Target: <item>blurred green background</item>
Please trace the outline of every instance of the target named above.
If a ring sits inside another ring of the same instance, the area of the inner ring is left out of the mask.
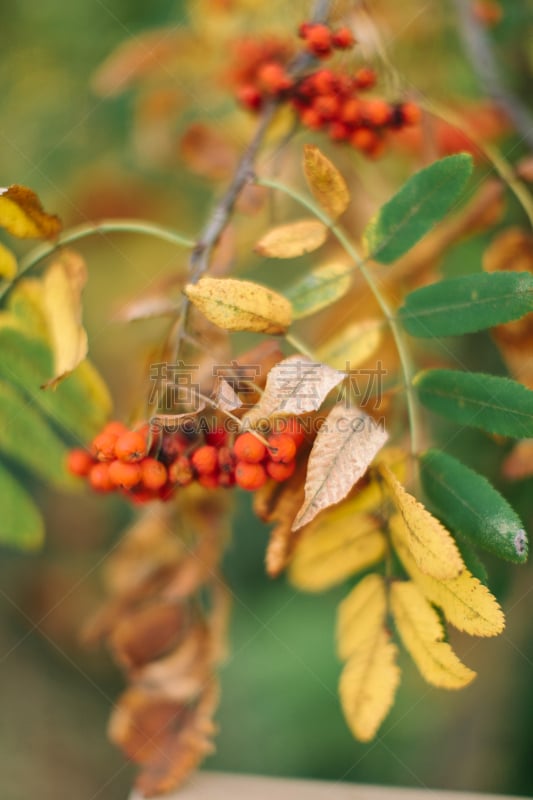
[[[374,745],[354,743],[342,719],[335,690],[340,667],[335,658],[333,635],[335,607],[345,590],[312,597],[298,594],[281,580],[274,584],[264,577],[263,558],[267,530],[252,515],[247,497],[239,497],[233,540],[224,567],[234,597],[231,654],[222,674],[223,691],[217,754],[208,761],[207,768],[324,779],[529,795],[533,793],[533,638],[531,634],[532,568],[506,568],[490,562],[491,585],[508,611],[508,627],[500,638],[487,641],[456,637],[459,650],[480,676],[471,688],[457,694],[438,691],[426,686],[406,661],[399,698]],[[177,162],[171,170],[141,162],[132,143],[133,92],[107,102],[91,93],[89,83],[94,70],[117,44],[149,27],[185,20],[185,7],[170,0],[75,0],[19,1],[0,4],[1,63],[0,182],[29,184],[68,224],[108,216],[141,216],[175,224],[187,233],[198,229],[210,197],[209,183],[187,173]],[[28,558],[2,551],[0,571],[0,795],[7,800],[74,798],[81,800],[113,800],[126,797],[133,773],[105,738],[106,721],[122,680],[104,653],[86,653],[76,640],[81,625],[100,600],[99,566],[131,514],[119,500],[55,495],[35,484],[34,491],[46,512],[49,539],[43,553]],[[158,323],[142,323],[129,328],[109,322],[122,301],[181,266],[184,258],[166,246],[121,236],[82,246],[91,270],[85,305],[93,358],[110,383],[120,416],[128,414],[142,386],[139,355],[145,356],[158,335]],[[437,95],[476,96],[476,83],[460,51],[450,4],[411,2],[395,12],[388,35],[404,14],[404,25],[394,38],[394,53],[410,81]],[[521,93],[531,77],[532,5],[505,2],[505,20],[494,34],[510,83]],[[496,444],[470,433],[456,443],[455,452],[467,455],[470,464],[496,476]],[[486,337],[473,337],[463,354],[471,363],[500,371],[498,356]],[[452,252],[444,267],[451,272],[477,269],[485,239]],[[511,496],[530,524],[532,481],[514,486]],[[505,145],[514,156],[525,148],[512,138]],[[396,167],[387,158],[381,168],[393,181]],[[506,221],[524,221],[511,202]],[[378,4],[386,18],[388,2]],[[304,12],[308,3],[294,4]]]

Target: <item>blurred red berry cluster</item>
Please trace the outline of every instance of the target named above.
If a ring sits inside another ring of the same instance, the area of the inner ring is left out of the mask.
[[[414,102],[392,103],[380,97],[364,95],[376,87],[377,75],[369,66],[361,66],[352,73],[344,68],[318,68],[297,79],[291,73],[290,63],[295,51],[287,43],[272,39],[264,40],[249,40],[239,43],[236,52],[237,66],[230,70],[230,79],[236,87],[238,101],[250,111],[258,112],[267,100],[274,98],[289,102],[295,110],[302,124],[312,130],[322,130],[334,141],[347,143],[368,156],[378,157],[386,147],[386,133],[399,131],[419,123],[421,116],[419,107]],[[323,24],[302,23],[298,34],[304,41],[305,49],[316,58],[327,59],[337,50],[347,50],[355,44],[354,36],[347,27],[334,30]]]
[[[261,488],[269,478],[279,482],[287,480],[295,470],[297,452],[306,436],[295,418],[278,422],[275,431],[263,439],[248,431],[233,438],[221,427],[200,435],[163,431],[147,424],[136,430],[130,430],[120,422],[109,422],[93,440],[88,450],[79,448],[71,450],[68,457],[68,469],[74,475],[86,478],[93,489],[99,492],[121,491],[136,503],[170,499],[178,487],[184,487],[195,481],[207,488],[230,487],[236,485],[250,491]]]

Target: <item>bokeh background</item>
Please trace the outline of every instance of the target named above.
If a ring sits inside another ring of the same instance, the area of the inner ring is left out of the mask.
[[[507,568],[489,561],[491,584],[508,613],[508,628],[498,640],[460,640],[461,653],[480,676],[471,688],[456,694],[431,689],[406,662],[398,700],[375,744],[354,743],[343,721],[336,696],[339,667],[334,654],[333,630],[335,609],[344,589],[313,597],[298,594],[282,580],[272,584],[264,575],[263,557],[267,531],[252,515],[248,498],[239,496],[225,570],[234,598],[230,657],[222,672],[223,691],[217,752],[206,768],[334,780],[531,795],[533,791],[533,659],[531,567]],[[199,117],[218,121],[238,147],[249,135],[249,122],[205,79],[205,65],[190,63],[183,75],[157,76],[157,88],[180,88],[175,105],[139,103],[146,85],[109,98],[93,92],[95,70],[119,43],[160,25],[209,25],[215,50],[218,12],[230,2],[177,3],[173,0],[47,0],[0,3],[0,182],[30,185],[69,224],[110,216],[142,216],[195,234],[224,180],[214,181],[186,168],[178,143],[186,124]],[[48,538],[43,552],[29,557],[2,550],[0,564],[0,795],[7,800],[50,800],[69,796],[81,800],[113,800],[126,797],[133,773],[104,737],[108,716],[122,679],[105,654],[85,651],[78,642],[80,627],[101,600],[100,566],[132,514],[120,500],[54,494],[38,483],[31,487],[46,513]],[[122,234],[82,245],[91,271],[85,304],[92,356],[111,386],[118,414],[127,417],[143,389],[142,366],[163,327],[157,321],[126,326],[112,321],[124,301],[185,266],[185,256],[165,245]],[[443,102],[475,104],[483,98],[459,40],[452,2],[408,0],[400,4],[381,0],[375,4],[391,54],[408,84]],[[533,3],[503,1],[504,19],[491,33],[508,84],[528,103],[533,69]],[[395,153],[370,166],[345,153],[338,157],[356,170],[362,207],[373,208],[413,167],[413,157]],[[290,3],[248,3],[244,29],[282,29],[307,16],[307,2]],[[496,478],[498,444],[471,432],[454,443],[454,451]],[[476,269],[491,233],[453,248],[440,268],[449,274]],[[487,336],[469,338],[463,356],[472,366],[502,371],[500,358]],[[531,524],[532,480],[504,489]],[[499,142],[512,161],[527,150],[511,132]],[[525,223],[520,211],[511,199],[500,225]],[[258,275],[266,268],[246,255],[240,267]]]

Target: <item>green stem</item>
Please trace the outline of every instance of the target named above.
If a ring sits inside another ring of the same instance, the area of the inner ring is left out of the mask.
[[[195,247],[195,242],[170,229],[141,220],[131,219],[115,219],[113,220],[106,220],[96,223],[87,223],[68,229],[52,242],[46,242],[35,248],[22,260],[15,281],[29,271],[44,259],[51,255],[59,248],[90,236],[125,232],[141,234],[153,237],[181,247],[190,248]],[[8,292],[13,284],[8,284],[0,290],[0,299]]]
[[[316,357],[298,337],[291,333],[285,333],[285,340],[296,350],[301,354],[305,356],[312,361],[316,361]]]
[[[355,245],[343,230],[335,223],[329,217],[325,212],[306,196],[274,180],[264,178],[256,180],[258,184],[285,193],[301,205],[305,207],[327,226],[357,266],[379,305],[388,323],[395,342],[402,369],[406,396],[407,409],[409,420],[411,448],[412,455],[416,455],[421,450],[421,441],[420,432],[412,381],[414,370],[409,351],[402,331],[392,309],[371,273],[367,268]]]

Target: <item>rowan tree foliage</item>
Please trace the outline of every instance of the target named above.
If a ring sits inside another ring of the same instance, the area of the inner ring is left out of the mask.
[[[317,3],[304,19],[270,20],[266,9],[238,0],[231,3],[192,3],[190,27],[149,32],[113,52],[92,80],[95,91],[108,97],[131,91],[137,102],[133,132],[151,126],[155,138],[139,137],[146,158],[164,170],[179,118],[179,151],[185,168],[211,181],[215,198],[200,232],[167,228],[154,221],[109,219],[66,230],[28,187],[14,185],[0,193],[0,224],[9,236],[43,241],[18,261],[7,243],[1,245],[0,371],[2,543],[27,550],[39,547],[45,535],[40,512],[24,486],[25,471],[68,491],[84,482],[101,495],[116,491],[136,508],[136,518],[106,562],[107,599],[85,628],[86,641],[105,641],[128,682],[110,721],[109,735],[140,768],[138,786],[149,797],[179,786],[213,747],[219,666],[225,655],[229,602],[219,564],[231,529],[231,490],[253,491],[256,515],[270,527],[265,559],[267,573],[274,579],[285,573],[296,588],[313,593],[346,584],[336,621],[340,705],[354,738],[373,740],[393,703],[400,683],[399,648],[405,649],[426,682],[443,689],[462,689],[477,677],[448,641],[448,625],[475,637],[498,636],[506,621],[481,560],[483,551],[519,565],[528,559],[525,525],[499,489],[434,438],[434,422],[440,415],[461,430],[478,427],[500,445],[503,476],[508,480],[532,475],[533,374],[525,353],[532,336],[533,264],[531,233],[508,228],[494,234],[484,260],[468,274],[442,279],[438,265],[458,241],[498,226],[506,193],[515,194],[531,224],[533,201],[513,167],[467,121],[426,103],[386,80],[391,66],[377,48],[371,60],[359,10],[351,3]],[[186,266],[155,293],[130,300],[122,310],[122,325],[157,316],[168,320],[165,340],[149,343],[155,356],[145,366],[146,396],[133,398],[129,420],[112,420],[112,398],[97,368],[88,359],[88,338],[83,323],[83,289],[89,270],[74,243],[102,232],[161,238],[181,251]],[[378,176],[384,152],[393,158],[404,149],[423,155],[407,179],[370,219],[353,210],[359,162],[370,159]],[[466,369],[454,345],[458,338],[489,330],[509,374],[492,375]],[[168,80],[178,71],[191,85],[207,75],[219,109],[217,127]],[[472,4],[477,23],[486,24],[480,4]],[[481,181],[480,162],[495,176]]]

